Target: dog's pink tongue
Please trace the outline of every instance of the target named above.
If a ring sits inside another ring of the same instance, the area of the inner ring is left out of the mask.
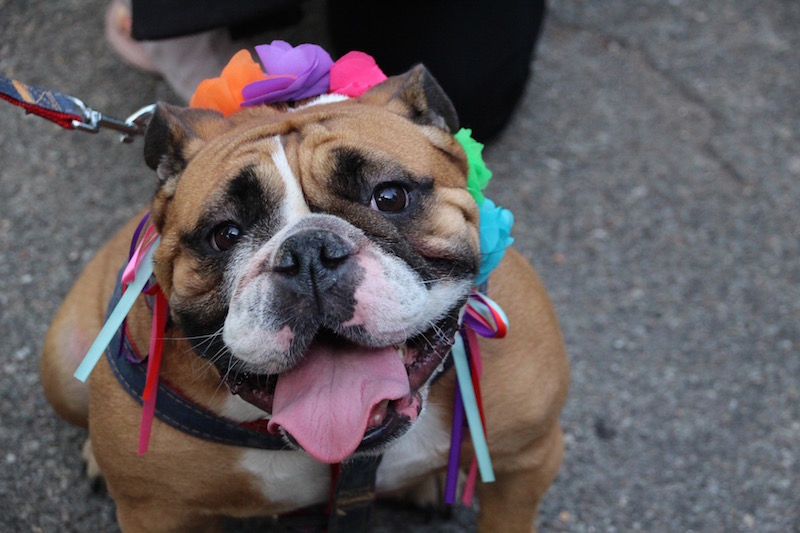
[[[275,390],[272,416],[268,428],[273,431],[282,426],[314,459],[328,463],[338,463],[350,456],[358,447],[366,431],[373,408],[384,400],[396,400],[409,394],[410,388],[406,369],[394,348],[371,349],[359,348],[339,350],[328,347],[315,347],[307,355],[305,360],[297,367],[279,376]]]

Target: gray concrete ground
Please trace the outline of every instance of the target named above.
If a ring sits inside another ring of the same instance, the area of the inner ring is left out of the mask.
[[[562,419],[566,434],[565,463],[540,512],[540,527],[547,531],[800,531],[800,186],[800,3],[786,0],[559,1],[553,1],[530,85],[511,126],[486,155],[497,176],[489,195],[515,212],[517,245],[540,270],[558,309],[571,356],[573,385]],[[150,197],[153,181],[141,158],[141,143],[123,147],[112,134],[93,136],[67,132],[0,102],[0,531],[114,531],[113,505],[105,495],[93,495],[82,474],[79,450],[85,434],[57,418],[43,399],[37,376],[38,355],[46,327],[75,274],[110,233]],[[157,99],[176,100],[164,83],[126,68],[108,50],[101,35],[105,3],[99,0],[0,0],[0,72],[28,82],[72,92],[97,108],[122,115]],[[379,511],[383,531],[462,531],[471,528],[473,513],[460,509],[449,522],[406,511],[399,522],[385,507]]]

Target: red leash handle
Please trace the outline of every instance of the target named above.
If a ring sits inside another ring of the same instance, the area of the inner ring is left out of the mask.
[[[0,75],[0,98],[25,109],[27,113],[31,113],[51,121],[66,129],[75,129],[76,125],[82,123],[84,119],[84,112],[76,102],[69,96],[59,92],[41,88],[8,78]]]
[[[147,124],[155,109],[155,105],[149,105],[141,108],[124,120],[120,120],[103,114],[88,107],[79,99],[60,92],[31,85],[0,75],[0,98],[25,109],[29,113],[42,117],[53,122],[66,129],[96,133],[102,128],[112,129],[121,133],[121,142],[131,142],[136,135],[143,135]]]

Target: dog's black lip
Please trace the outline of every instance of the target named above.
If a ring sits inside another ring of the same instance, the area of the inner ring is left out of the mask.
[[[393,402],[390,402],[386,415],[380,425],[368,429],[355,453],[367,452],[377,448],[381,447],[398,436],[404,434],[412,425],[410,418],[397,412],[393,406]],[[420,392],[411,392],[411,396],[419,396]],[[421,409],[422,399],[419,398],[419,404]]]
[[[274,398],[274,393],[279,375],[272,375],[256,374],[245,372],[238,372],[234,378],[228,377],[224,378],[232,394],[240,396],[243,399],[268,413],[272,413],[272,402]]]
[[[355,453],[366,451],[379,446],[383,444],[399,432],[401,428],[405,431],[411,425],[409,417],[401,415],[392,409],[388,411],[382,423],[378,426],[367,430],[359,446]]]

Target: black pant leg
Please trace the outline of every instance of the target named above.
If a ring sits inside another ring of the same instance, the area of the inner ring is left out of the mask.
[[[533,56],[545,13],[545,0],[409,0],[398,2],[369,2],[365,0],[328,0],[328,19],[330,32],[336,57],[351,50],[360,50],[373,55],[386,75],[399,74],[418,62],[424,63],[452,99],[464,127],[472,128],[477,140],[486,141],[497,135],[507,123],[521,95],[530,72]]]

